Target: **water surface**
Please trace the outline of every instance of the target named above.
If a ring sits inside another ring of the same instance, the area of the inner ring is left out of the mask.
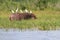
[[[10,30],[0,29],[0,40],[60,40],[60,30],[57,30],[53,31],[55,30],[51,31],[53,30],[49,31],[46,31],[34,30],[33,31],[31,30],[22,31],[18,30],[8,29]]]

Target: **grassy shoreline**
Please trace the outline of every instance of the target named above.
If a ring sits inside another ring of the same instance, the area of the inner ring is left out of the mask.
[[[46,10],[42,11],[33,11],[33,12],[37,17],[37,19],[35,20],[31,19],[27,20],[15,21],[9,21],[9,18],[10,12],[0,12],[0,28],[14,28],[25,29],[36,28],[42,30],[55,30],[60,28],[60,12],[58,11]]]

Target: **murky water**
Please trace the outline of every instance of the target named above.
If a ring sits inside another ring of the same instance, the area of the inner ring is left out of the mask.
[[[8,29],[10,30],[0,29],[0,40],[60,40],[60,30],[52,31],[46,31],[34,30],[33,31],[31,30],[22,31],[18,30]]]

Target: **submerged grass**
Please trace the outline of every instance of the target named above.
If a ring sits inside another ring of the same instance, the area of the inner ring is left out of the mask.
[[[33,12],[37,17],[37,19],[33,20],[34,19],[25,20],[17,21],[13,20],[15,21],[11,21],[9,20],[9,16],[10,14],[9,13],[11,12],[1,12],[0,15],[0,28],[13,28],[26,29],[35,28],[41,30],[55,30],[60,28],[60,12],[58,11],[53,11],[51,10],[47,11],[49,10],[46,10],[42,11],[33,11]]]

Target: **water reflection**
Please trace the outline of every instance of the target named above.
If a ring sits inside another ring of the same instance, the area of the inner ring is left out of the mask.
[[[0,29],[0,40],[60,40],[60,30],[50,31],[45,31],[33,30],[33,31],[31,30],[27,30],[23,31],[25,30],[20,31],[19,29],[9,29],[8,31],[8,28],[6,32],[6,29]]]

